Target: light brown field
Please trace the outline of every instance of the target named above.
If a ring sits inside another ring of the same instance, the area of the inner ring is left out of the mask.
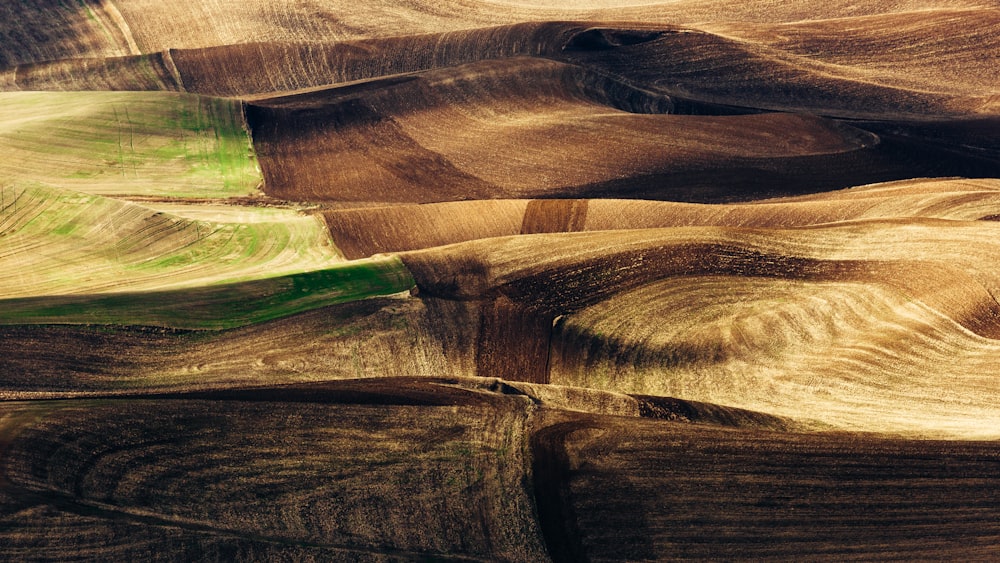
[[[978,0],[774,2],[587,0],[232,1],[48,0],[0,7],[0,506],[0,559],[476,561],[745,560],[987,560],[999,550],[1000,301],[1000,10]]]

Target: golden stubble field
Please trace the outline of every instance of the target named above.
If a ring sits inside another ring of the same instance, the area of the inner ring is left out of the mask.
[[[0,6],[0,446],[0,560],[221,560],[482,561],[991,559],[1000,548],[1000,276],[1000,9],[978,0],[671,2],[450,0],[446,2],[241,1],[49,0]]]

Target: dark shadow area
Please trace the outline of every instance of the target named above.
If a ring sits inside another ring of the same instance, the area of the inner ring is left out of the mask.
[[[788,433],[723,428],[638,419],[590,417],[589,432],[554,426],[536,434],[536,441],[546,431],[560,436],[577,461],[555,473],[558,483],[546,484],[548,491],[561,491],[570,506],[556,512],[575,524],[574,560],[624,561],[648,557],[707,560],[798,560],[806,552],[810,559],[831,561],[905,559],[964,560],[989,558],[997,537],[1000,508],[997,477],[998,451],[994,442],[933,442],[852,434]],[[546,454],[558,455],[559,442],[552,437],[544,440]]]
[[[503,295],[480,304],[480,321],[476,353],[476,375],[483,377],[495,377],[511,381],[521,381],[533,383],[549,383],[548,360],[554,315],[544,310],[513,301]]]
[[[698,164],[676,166],[659,173],[628,177],[584,186],[560,188],[561,197],[643,199],[700,203],[737,203],[777,197],[804,195],[874,183],[925,177],[930,178],[964,177],[969,178],[994,178],[1000,176],[1000,120],[985,119],[971,121],[961,120],[930,123],[896,122],[847,122],[850,126],[879,135],[879,144],[849,153],[767,159],[730,159],[726,162],[715,162],[709,167]]]
[[[98,0],[34,0],[0,2],[0,69],[12,68],[18,65],[72,58],[128,54],[128,44],[116,25],[102,26],[100,22],[108,20],[103,3]]]
[[[566,51],[596,51],[613,49],[618,47],[635,45],[655,40],[663,35],[663,31],[594,28],[584,31],[573,36],[562,49]]]

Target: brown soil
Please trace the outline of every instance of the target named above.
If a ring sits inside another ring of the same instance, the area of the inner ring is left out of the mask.
[[[651,93],[627,85],[657,81],[651,76],[629,77],[627,81],[609,81],[601,64],[579,61],[572,65],[534,59],[516,58],[484,61],[397,78],[333,88],[275,99],[254,101],[247,110],[266,181],[265,190],[272,196],[291,200],[420,202],[529,197],[618,197],[716,202],[812,192],[913,176],[988,176],[998,168],[998,158],[979,151],[956,151],[935,141],[931,129],[899,136],[886,127],[905,127],[904,122],[870,124],[881,136],[833,120],[778,114],[724,116],[709,106],[688,108],[699,115],[665,115],[653,112]],[[554,161],[549,150],[555,145],[562,156]],[[979,147],[995,143],[996,138],[977,141]],[[673,95],[664,92],[659,99],[669,102]],[[475,142],[483,137],[493,140],[488,145]]]
[[[586,221],[588,205],[587,200],[534,200],[529,203],[525,211],[520,234],[528,234],[582,231]]]
[[[485,200],[436,204],[384,206],[327,211],[324,216],[336,244],[348,258],[359,258],[381,253],[409,251],[481,239],[521,234],[701,226],[769,228],[801,227],[855,220],[890,219],[900,217],[970,220],[989,220],[993,215],[981,215],[1000,199],[1000,185],[993,179],[973,180],[905,181],[864,189],[858,189],[740,204],[705,205],[641,200],[600,199],[582,200]]]
[[[337,248],[349,259],[368,257],[375,254],[427,248],[476,239],[518,234],[528,202],[517,200],[482,200],[478,201],[352,209],[328,211],[323,214]]]
[[[397,253],[417,282],[411,293],[360,300],[226,330],[182,330],[126,325],[67,325],[60,314],[94,304],[88,279],[70,280],[93,259],[128,275],[122,244],[99,244],[92,233],[121,230],[113,216],[84,233],[73,219],[73,188],[125,173],[126,144],[135,158],[132,119],[116,120],[118,161],[76,171],[61,152],[75,143],[71,119],[59,125],[63,146],[39,141],[18,160],[68,167],[61,176],[27,173],[10,181],[57,191],[66,215],[44,245],[22,228],[23,201],[0,201],[0,256],[44,258],[63,295],[41,294],[18,269],[7,274],[29,298],[0,287],[0,312],[48,307],[50,324],[0,325],[0,559],[478,561],[991,559],[1000,546],[1000,387],[1000,229],[1000,11],[975,0],[748,2],[556,0],[260,1],[45,0],[0,8],[0,90],[166,90],[237,99],[264,181],[261,194],[226,199],[119,196],[138,217],[151,204],[281,206],[323,216],[334,244],[347,260]],[[112,287],[211,327],[215,288],[140,294],[124,283]],[[154,155],[190,175],[187,197],[203,179],[185,138]],[[191,260],[206,271],[241,260],[241,248]],[[137,243],[155,264],[159,230],[143,227]],[[13,115],[0,136],[13,135],[37,117]],[[290,268],[315,269],[299,254]]]
[[[554,316],[513,301],[504,295],[480,304],[480,324],[476,349],[476,373],[488,377],[536,383],[549,383],[548,358]]]
[[[995,479],[996,451],[995,444],[911,441],[873,436],[777,433],[758,430],[724,430],[710,427],[619,418],[563,415],[533,435],[535,488],[543,530],[553,560],[637,560],[662,557],[665,552],[682,559],[722,558],[791,560],[806,552],[818,560],[906,558],[963,559],[989,558],[995,541],[998,504]]]

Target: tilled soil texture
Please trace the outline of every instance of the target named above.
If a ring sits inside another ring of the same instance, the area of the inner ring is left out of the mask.
[[[0,5],[0,559],[473,561],[730,560],[987,560],[1000,551],[997,487],[1000,412],[1000,9],[983,0],[804,1],[638,0],[178,0],[41,0]]]

